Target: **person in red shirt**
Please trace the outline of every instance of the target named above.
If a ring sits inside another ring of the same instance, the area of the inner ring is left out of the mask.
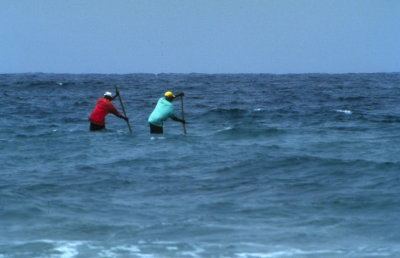
[[[119,96],[119,92],[117,91],[115,96],[113,97],[111,92],[105,92],[104,97],[98,99],[96,106],[92,112],[89,118],[90,124],[90,129],[91,131],[95,131],[105,129],[105,116],[109,113],[111,113],[118,117],[128,121],[128,117],[122,116],[111,102],[113,100],[118,96]]]

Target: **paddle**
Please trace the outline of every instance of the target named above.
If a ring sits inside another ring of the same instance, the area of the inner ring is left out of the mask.
[[[127,117],[125,110],[120,94],[118,94],[119,99],[122,109],[123,112],[125,117]],[[130,126],[129,121],[126,121],[130,132],[130,134],[132,134],[132,130]],[[117,86],[115,86],[116,92],[119,92]]]
[[[181,97],[181,110],[182,118],[184,121],[184,115],[183,100],[183,96],[179,96]],[[182,123],[184,132],[185,135],[186,133],[186,128],[185,123]]]

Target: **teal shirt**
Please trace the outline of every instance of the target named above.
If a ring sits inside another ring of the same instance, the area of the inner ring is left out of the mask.
[[[174,108],[172,103],[168,101],[163,97],[159,99],[155,108],[151,114],[148,119],[148,122],[154,125],[162,127],[163,126],[163,122],[169,118],[174,116]]]

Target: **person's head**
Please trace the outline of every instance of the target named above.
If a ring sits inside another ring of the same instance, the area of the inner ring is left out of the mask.
[[[171,102],[177,97],[170,91],[166,91],[168,92],[165,92],[164,96],[167,101]]]
[[[112,93],[107,91],[107,92],[104,93],[104,98],[109,99],[107,100],[112,100]]]

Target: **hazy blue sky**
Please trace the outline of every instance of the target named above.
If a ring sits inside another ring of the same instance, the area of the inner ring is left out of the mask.
[[[112,73],[162,72],[199,73],[300,73],[321,72],[326,73],[367,72],[400,72],[400,0],[255,0],[166,0],[162,1],[140,0],[0,0],[0,73],[21,72]]]

